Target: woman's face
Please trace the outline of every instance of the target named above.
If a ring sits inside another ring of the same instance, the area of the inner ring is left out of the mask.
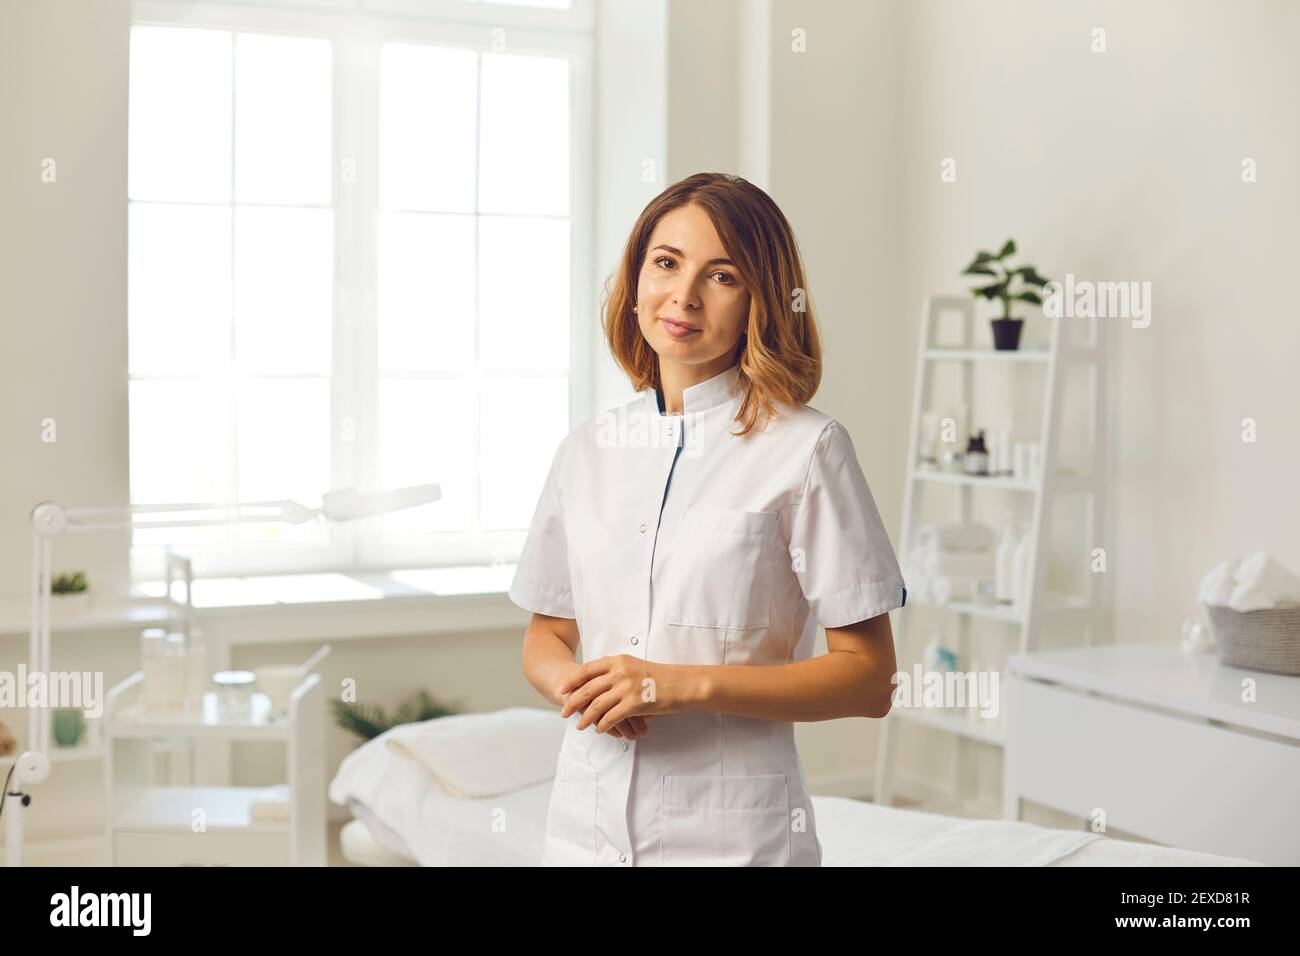
[[[652,232],[637,283],[637,314],[641,332],[661,359],[696,365],[731,356],[747,326],[750,295],[742,285],[706,211],[690,203],[663,216]]]

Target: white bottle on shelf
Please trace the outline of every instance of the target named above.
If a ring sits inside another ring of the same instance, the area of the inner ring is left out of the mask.
[[[185,707],[188,687],[187,680],[187,651],[185,635],[179,631],[167,634],[165,645],[165,671],[164,675],[165,697],[161,705],[166,709],[179,710]]]
[[[1011,520],[1009,514],[1004,521],[1001,538],[996,552],[995,565],[995,598],[1000,603],[1010,603],[1014,600],[1013,579],[1013,563],[1014,545]]]
[[[1011,418],[1008,414],[996,436],[994,460],[991,470],[1000,475],[1009,475],[1012,470],[1011,439],[1012,425]]]
[[[1030,553],[1032,544],[1030,532],[1022,526],[1020,538],[1015,548],[1013,559],[1013,600],[1016,607],[1021,607],[1028,597],[1030,568]]]
[[[209,688],[210,678],[208,671],[207,648],[201,632],[198,628],[194,628],[190,635],[187,651],[187,692],[189,709],[198,713],[202,712],[204,695]]]
[[[165,628],[151,627],[142,630],[140,650],[141,667],[144,677],[141,689],[141,705],[146,710],[154,710],[164,706],[166,682],[165,642],[166,634]]]

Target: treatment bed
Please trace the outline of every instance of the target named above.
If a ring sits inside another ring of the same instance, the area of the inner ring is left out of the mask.
[[[348,754],[330,786],[330,799],[351,809],[354,818],[343,826],[340,835],[342,855],[353,864],[375,866],[538,866],[541,860],[545,822],[562,722],[550,711],[517,708],[480,715],[461,715],[395,728]],[[961,818],[884,806],[842,797],[813,796],[813,809],[825,866],[1256,866],[1252,861],[1106,837],[1086,830],[1061,830],[1018,821]]]

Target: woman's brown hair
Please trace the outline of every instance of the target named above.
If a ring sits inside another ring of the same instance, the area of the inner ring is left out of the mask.
[[[606,282],[602,324],[612,354],[638,391],[661,387],[657,355],[643,336],[634,310],[638,279],[652,232],[663,215],[692,203],[708,214],[751,299],[746,329],[736,347],[743,401],[735,420],[743,424],[739,436],[749,433],[760,416],[776,417],[778,404],[803,405],[816,393],[821,378],[821,345],[800,255],[792,230],[784,214],[764,191],[736,175],[699,172],[667,188],[646,206],[632,229],[618,271]]]

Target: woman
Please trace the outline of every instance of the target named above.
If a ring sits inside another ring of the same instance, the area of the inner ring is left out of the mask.
[[[534,613],[524,639],[523,669],[531,684],[567,718],[547,820],[543,865],[820,865],[822,855],[803,767],[794,743],[794,722],[887,714],[896,664],[887,611],[903,606],[906,594],[900,569],[846,430],[807,404],[821,380],[820,346],[795,239],[783,214],[763,191],[734,175],[698,174],[673,185],[648,204],[634,228],[605,303],[604,327],[612,353],[640,393],[637,398],[578,427],[560,442],[509,592],[513,602]],[[811,658],[818,624],[826,628],[829,653]],[[586,663],[574,663],[580,640]]]

